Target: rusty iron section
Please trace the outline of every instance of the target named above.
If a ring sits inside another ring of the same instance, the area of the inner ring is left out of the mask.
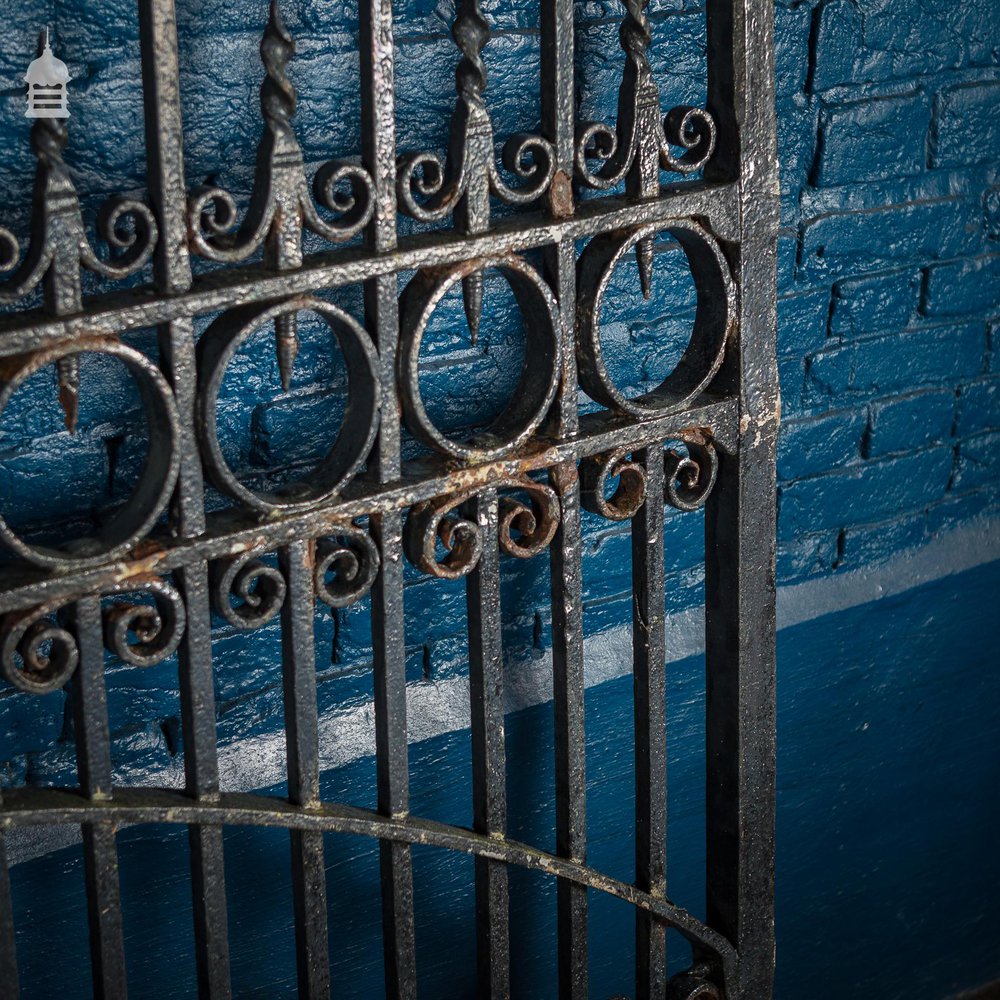
[[[290,830],[300,997],[331,995],[322,834],[341,830],[379,840],[386,996],[417,996],[411,846],[426,843],[475,857],[478,996],[510,996],[508,866],[536,869],[557,880],[559,997],[588,997],[588,898],[600,891],[633,905],[636,923],[635,995],[642,1000],[765,1000],[773,980],[774,649],[775,445],[779,412],[774,340],[777,213],[771,5],[765,0],[708,0],[708,107],[664,109],[646,53],[653,36],[645,0],[623,0],[621,85],[615,125],[576,120],[572,0],[540,0],[542,131],[507,136],[498,169],[482,53],[492,32],[478,0],[456,2],[456,98],[447,153],[396,151],[391,2],[361,0],[362,146],[360,158],[331,159],[309,187],[294,124],[297,96],[286,71],[296,49],[277,0],[262,8],[262,133],[252,198],[244,213],[225,189],[185,183],[174,0],[140,0],[149,202],[112,199],[97,221],[111,254],[94,253],[63,151],[71,137],[66,120],[37,120],[30,137],[37,164],[34,215],[25,241],[0,228],[0,303],[16,304],[41,284],[45,305],[0,317],[0,413],[34,371],[55,365],[67,429],[76,431],[82,353],[113,355],[127,366],[141,397],[150,450],[132,497],[93,535],[46,547],[21,538],[0,512],[0,543],[11,556],[0,570],[0,670],[7,684],[32,695],[72,686],[79,787],[5,789],[0,805],[0,994],[16,1000],[20,987],[3,835],[14,827],[78,823],[83,830],[95,996],[127,996],[115,830],[123,823],[175,823],[189,827],[199,996],[231,998],[222,825],[280,826]],[[612,879],[587,865],[580,517],[582,509],[632,526],[636,843],[634,883]],[[669,901],[666,865],[664,507],[706,510],[707,805],[707,921]],[[216,399],[232,356],[255,331],[272,331],[283,388],[293,376],[302,312],[320,316],[347,364],[346,418],[330,449],[304,478],[268,492],[244,483],[225,460],[216,422]],[[402,556],[427,575],[467,581],[473,791],[470,828],[438,824],[409,814]],[[552,585],[556,838],[548,853],[507,838],[499,561],[548,551]],[[425,408],[419,378],[422,337],[445,294],[460,285],[471,341],[482,324],[486,269],[504,277],[520,312],[527,346],[516,391],[491,426],[468,436],[440,429]],[[220,792],[210,622],[213,610],[231,626],[249,632],[280,616],[289,798]],[[314,620],[316,603],[342,608],[371,596],[378,798],[374,812],[320,799]],[[697,315],[684,355],[659,386],[635,398],[617,386],[602,357],[600,310],[613,270],[634,254],[640,297],[652,294],[654,242],[662,235],[679,243],[697,286]],[[183,790],[113,788],[104,668],[107,653],[138,669],[178,657],[186,784]],[[81,267],[114,283],[153,260],[152,285],[83,298]],[[356,317],[321,298],[323,291],[363,283],[365,314]],[[667,975],[666,930],[691,942],[692,967]],[[159,332],[158,365],[129,343],[132,333],[153,325]],[[448,227],[398,238],[397,214]],[[401,427],[428,448],[431,457],[402,461]],[[205,513],[206,481],[230,499],[228,509]],[[492,200],[523,210],[492,223]],[[331,245],[306,255],[304,229]],[[219,266],[194,279],[192,254]],[[581,416],[580,388],[602,408]],[[217,316],[196,344],[194,320]],[[577,202],[582,188],[604,194]]]

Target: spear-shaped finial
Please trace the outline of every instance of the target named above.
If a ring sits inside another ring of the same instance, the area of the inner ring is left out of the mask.
[[[474,347],[477,342],[481,318],[484,286],[484,279],[482,270],[478,270],[464,278],[462,282],[464,309],[470,332],[471,343]]]
[[[645,300],[650,300],[652,292],[652,273],[654,250],[652,237],[640,239],[636,246],[635,250],[639,272],[642,295]]]

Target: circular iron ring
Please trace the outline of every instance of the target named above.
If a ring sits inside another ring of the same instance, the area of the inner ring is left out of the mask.
[[[442,453],[466,461],[491,461],[503,457],[519,447],[535,433],[549,411],[557,393],[560,367],[558,344],[558,306],[549,287],[539,274],[521,257],[509,255],[503,257],[469,260],[453,266],[422,270],[409,282],[401,298],[401,341],[397,367],[397,377],[406,424],[418,439]],[[481,433],[467,441],[456,440],[440,431],[431,420],[424,405],[419,384],[419,358],[422,341],[431,316],[450,289],[470,274],[493,267],[502,273],[511,288],[523,320],[525,349],[521,375],[511,400],[501,414]]]
[[[21,557],[38,566],[53,569],[70,567],[77,569],[97,566],[124,555],[148,534],[170,499],[179,470],[179,419],[171,388],[155,364],[138,351],[113,339],[93,339],[53,347],[35,354],[8,380],[0,384],[0,417],[19,387],[37,371],[66,357],[88,353],[109,355],[120,359],[130,371],[137,385],[149,435],[148,451],[139,479],[128,500],[101,528],[96,537],[79,539],[60,549],[31,545],[19,538],[0,514],[0,540]]]
[[[274,303],[255,304],[234,308],[216,319],[198,342],[199,390],[197,404],[198,430],[208,474],[217,487],[252,508],[262,512],[306,510],[325,501],[353,478],[365,461],[375,439],[379,421],[380,393],[377,374],[378,360],[369,335],[352,316],[330,303],[311,297],[298,297]],[[282,486],[280,492],[257,492],[243,485],[234,475],[223,454],[218,437],[217,400],[229,363],[247,338],[273,320],[302,311],[311,311],[322,317],[331,329],[347,365],[348,397],[342,425],[332,446],[305,478]]]
[[[662,226],[654,225],[604,234],[594,238],[581,255],[577,270],[577,314],[576,349],[580,384],[593,400],[623,414],[638,417],[660,414],[686,406],[709,384],[721,366],[730,332],[736,323],[735,288],[726,261],[716,241],[702,226],[691,220],[678,219]],[[604,363],[600,326],[600,314],[605,293],[615,268],[642,240],[654,239],[659,231],[665,231],[679,243],[685,254],[697,289],[696,315],[690,339],[679,362],[656,388],[635,398],[626,397],[615,384]]]

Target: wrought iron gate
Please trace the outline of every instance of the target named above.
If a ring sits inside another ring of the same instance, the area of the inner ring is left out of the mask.
[[[222,825],[271,825],[290,829],[300,995],[330,994],[323,832],[348,831],[380,840],[385,988],[392,997],[416,996],[411,845],[430,844],[474,855],[479,995],[509,996],[507,870],[517,864],[557,879],[559,995],[588,996],[587,893],[608,892],[636,908],[636,996],[761,1000],[771,994],[774,747],[774,452],[779,409],[774,351],[776,180],[770,0],[708,0],[708,109],[678,107],[664,117],[646,53],[651,31],[644,0],[625,0],[620,33],[624,65],[616,127],[575,119],[573,0],[541,0],[543,136],[514,135],[503,150],[511,188],[497,169],[481,52],[491,33],[477,0],[459,0],[455,23],[457,97],[446,163],[427,152],[396,158],[391,0],[361,0],[362,162],[333,161],[318,173],[314,205],[292,123],[296,97],[285,71],[294,49],[276,0],[262,13],[263,126],[253,201],[238,228],[236,202],[222,189],[185,190],[174,0],[139,0],[151,204],[112,201],[99,223],[114,252],[107,261],[91,250],[63,152],[69,136],[64,120],[38,120],[31,135],[37,166],[35,219],[22,263],[13,234],[2,232],[11,277],[0,288],[0,300],[14,303],[43,282],[45,306],[0,318],[0,413],[25,379],[54,363],[69,427],[75,422],[79,356],[93,351],[121,359],[140,388],[150,449],[135,493],[95,537],[46,548],[21,537],[0,515],[0,539],[14,559],[0,574],[2,669],[8,683],[35,694],[73,685],[79,788],[8,788],[0,805],[0,836],[21,824],[79,824],[83,830],[95,994],[126,996],[115,827],[148,821],[188,825],[200,995],[230,997]],[[586,866],[580,508],[632,524],[636,787],[635,884],[624,884]],[[283,381],[291,378],[300,313],[315,312],[329,325],[347,364],[349,383],[345,421],[336,442],[304,481],[270,493],[240,482],[219,447],[215,399],[231,358],[253,331],[273,327]],[[671,903],[666,884],[664,505],[686,510],[706,505],[707,781],[707,924]],[[469,831],[409,815],[402,554],[427,574],[467,580],[474,803]],[[554,666],[556,841],[550,854],[506,838],[502,657],[498,591],[501,553],[524,559],[549,549]],[[424,406],[417,369],[422,338],[437,304],[459,282],[472,335],[478,329],[486,268],[499,271],[511,287],[525,324],[525,358],[516,395],[494,425],[470,439],[441,431]],[[212,606],[232,624],[250,630],[280,613],[289,799],[219,792],[210,618]],[[316,600],[342,607],[371,591],[379,808],[371,812],[320,799],[313,620]],[[667,233],[684,249],[698,289],[697,320],[682,359],[659,387],[635,399],[621,392],[602,360],[601,305],[613,269],[633,253],[646,292],[656,234]],[[106,648],[140,668],[178,653],[186,789],[113,788],[104,666]],[[7,863],[0,866],[0,984],[7,999],[19,992]],[[155,286],[82,299],[80,265],[110,280],[130,275],[153,257]],[[664,941],[670,927],[693,943],[695,967],[668,980]],[[365,286],[364,322],[316,294],[358,282]],[[303,227],[334,244],[364,233],[364,245],[304,256]],[[438,457],[409,464],[401,460],[401,422]],[[397,239],[397,213],[453,227]],[[129,343],[141,327],[159,329],[159,366]],[[205,515],[203,477],[235,501],[230,511]],[[492,198],[526,210],[491,224]],[[193,279],[191,253],[226,266]],[[579,414],[578,385],[603,409]],[[194,319],[221,314],[195,344]],[[663,170],[701,178],[663,185]],[[582,188],[611,193],[579,201]],[[416,271],[399,295],[398,274]]]

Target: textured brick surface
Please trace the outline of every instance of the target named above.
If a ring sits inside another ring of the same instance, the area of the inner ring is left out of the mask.
[[[934,128],[931,137],[931,152],[932,164],[937,167],[952,167],[1000,159],[1000,118],[997,114],[997,108],[1000,103],[1000,82],[972,83],[946,89],[940,93],[935,110]]]
[[[824,110],[820,120],[820,150],[815,179],[818,185],[835,185],[915,175],[923,169],[925,157],[924,147],[930,116],[930,108],[923,93],[903,97],[853,103]]]
[[[955,404],[955,392],[946,389],[920,393],[906,397],[875,402],[870,406],[870,418],[865,440],[866,457],[877,457],[888,453],[906,451],[949,440],[953,427]]]

